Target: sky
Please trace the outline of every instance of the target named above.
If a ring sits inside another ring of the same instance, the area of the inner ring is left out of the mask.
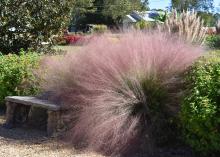
[[[170,6],[171,1],[169,0],[149,0],[150,8],[151,9],[166,9],[166,7]],[[214,0],[214,5],[215,7],[219,6],[220,2],[220,0]]]
[[[149,3],[150,9],[166,9],[166,7],[170,6],[170,0],[149,0]]]

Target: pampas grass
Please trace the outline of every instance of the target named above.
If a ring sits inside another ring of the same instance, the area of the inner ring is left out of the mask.
[[[170,33],[175,33],[180,37],[181,37],[187,41],[194,43],[201,44],[204,42],[206,33],[206,29],[204,29],[204,22],[199,16],[198,18],[197,12],[193,11],[184,11],[178,15],[177,11],[176,10],[172,10],[171,14],[170,14],[165,22],[165,24],[166,25],[162,26],[164,30],[168,31]]]
[[[108,34],[93,38],[93,40],[85,46],[80,49],[78,53],[69,53],[60,58],[48,59],[44,61],[44,66],[47,70],[42,86],[45,91],[51,91],[54,95],[48,99],[58,101],[62,107],[67,109],[68,111],[64,117],[72,127],[67,133],[68,139],[77,144],[82,143],[86,143],[87,148],[110,155],[126,152],[133,144],[145,139],[145,143],[149,148],[154,145],[153,129],[157,122],[158,117],[163,117],[165,111],[169,111],[167,97],[168,86],[175,76],[179,75],[201,55],[202,49],[185,43],[178,38],[164,33],[154,32],[145,33],[140,31],[130,31],[122,35],[119,40],[113,41],[108,39]]]

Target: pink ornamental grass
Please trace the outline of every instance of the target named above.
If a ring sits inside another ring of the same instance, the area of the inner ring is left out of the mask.
[[[78,53],[69,53],[60,58],[46,60],[44,64],[47,68],[47,72],[44,76],[45,81],[42,86],[45,91],[51,91],[54,95],[49,99],[59,101],[62,107],[69,109],[64,118],[73,126],[67,133],[68,139],[78,144],[82,142],[87,144],[87,148],[113,155],[111,154],[120,153],[126,151],[132,143],[138,142],[144,129],[145,134],[151,135],[155,113],[151,111],[153,104],[152,97],[156,98],[161,106],[165,106],[165,102],[159,94],[161,89],[167,88],[166,83],[173,79],[173,77],[181,73],[195,61],[202,53],[202,48],[188,44],[177,38],[166,34],[157,32],[145,33],[137,30],[132,32],[124,33],[118,41],[109,40],[108,34],[94,38],[90,43],[80,49]],[[149,137],[145,143],[153,144],[153,141]]]

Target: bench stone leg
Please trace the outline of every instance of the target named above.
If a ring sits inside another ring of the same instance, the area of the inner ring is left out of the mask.
[[[15,109],[17,105],[16,103],[8,102],[6,102],[6,108],[7,106],[6,115],[6,121],[4,125],[5,128],[10,129],[14,127],[14,117]]]
[[[47,126],[47,135],[51,137],[52,136],[56,136],[58,125],[60,117],[60,112],[58,111],[48,111],[48,115]]]

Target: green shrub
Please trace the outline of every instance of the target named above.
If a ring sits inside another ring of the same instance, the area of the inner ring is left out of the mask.
[[[0,106],[4,104],[4,99],[6,96],[19,95],[33,95],[37,93],[38,91],[38,84],[33,71],[35,69],[38,67],[39,61],[40,56],[38,54],[29,52],[30,53],[24,54],[24,52],[21,52],[20,55],[11,54],[7,55],[0,55]]]
[[[41,1],[37,0],[24,0],[20,1],[16,0],[1,0],[0,5],[0,51],[5,54],[12,53],[18,53],[22,47],[25,51],[29,48],[36,50],[45,50],[45,47],[49,47],[52,40],[53,35],[58,34],[61,30],[67,26],[69,19],[70,14],[72,7],[72,1],[48,0]],[[42,44],[46,42],[47,44]]]
[[[92,31],[95,33],[105,33],[103,32],[107,31],[107,26],[102,24],[98,24],[100,25],[93,25]]]
[[[206,38],[206,42],[209,47],[215,49],[220,49],[220,35],[211,35],[207,37]]]
[[[188,85],[188,90],[186,96],[182,104],[181,113],[181,118],[184,136],[187,143],[194,149],[202,154],[208,154],[213,153],[220,152],[220,91],[220,57],[214,56],[215,57],[204,58],[196,63],[189,71],[187,74],[186,81]]]
[[[135,24],[135,28],[140,30],[147,29],[151,29],[155,27],[156,25],[156,23],[154,22],[148,22],[144,20],[142,20],[140,21]]]

